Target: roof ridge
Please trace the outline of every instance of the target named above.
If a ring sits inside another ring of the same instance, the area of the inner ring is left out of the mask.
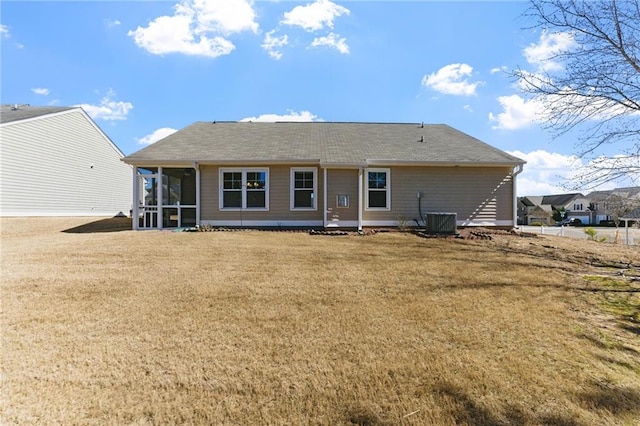
[[[201,123],[209,123],[213,124],[226,123],[252,123],[275,124],[279,123],[284,124],[370,124],[393,125],[407,125],[430,126],[447,126],[446,124],[440,123],[410,122],[393,122],[371,121],[294,121],[296,120],[290,121],[285,120],[279,121],[270,121],[232,120],[214,120],[212,121],[198,121]]]

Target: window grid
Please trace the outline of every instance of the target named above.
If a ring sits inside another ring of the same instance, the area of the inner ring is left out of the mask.
[[[268,210],[268,169],[253,170],[243,169],[234,170],[226,169],[221,169],[220,208],[222,210],[236,210],[255,209]]]
[[[390,169],[366,169],[366,210],[390,210]]]
[[[290,207],[291,210],[317,210],[317,168],[291,168],[291,182]]]

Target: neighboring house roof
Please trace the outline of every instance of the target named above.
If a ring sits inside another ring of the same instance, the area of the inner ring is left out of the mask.
[[[477,165],[519,165],[525,162],[462,132],[442,124],[430,125],[414,124],[311,122],[278,122],[274,123],[232,122],[197,122],[125,158],[125,163],[136,164],[168,162],[232,163],[253,162],[317,162],[338,165],[408,164]]]
[[[542,197],[541,205],[558,206],[565,206],[570,203],[577,198],[583,197],[582,193],[573,193],[569,194],[547,195]]]
[[[530,197],[525,197],[534,205],[539,206],[542,202],[543,197],[541,196],[528,196]]]
[[[27,119],[33,118],[54,113],[61,112],[75,108],[73,107],[42,107],[26,105],[17,105],[0,105],[0,124]]]
[[[613,196],[616,196],[624,198],[640,198],[640,187],[624,187],[610,190],[594,191],[588,194],[587,197],[593,201],[603,201],[608,199]]]
[[[531,201],[529,198],[525,197],[518,197],[518,203],[522,205],[524,207],[533,207],[535,204],[531,202]]]

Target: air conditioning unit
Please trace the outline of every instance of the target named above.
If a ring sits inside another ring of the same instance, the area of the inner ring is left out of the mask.
[[[439,213],[433,212],[431,213],[426,213],[426,230],[428,233],[441,234],[455,234],[457,231],[457,213]]]

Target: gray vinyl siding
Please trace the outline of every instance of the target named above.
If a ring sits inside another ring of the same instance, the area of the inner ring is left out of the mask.
[[[421,209],[423,215],[428,212],[438,212],[457,213],[458,221],[490,224],[499,221],[513,221],[513,186],[510,167],[391,167],[391,211],[363,211],[363,221],[392,221],[405,220],[410,224],[415,224],[414,219],[419,219],[419,209],[417,192],[422,192]]]
[[[129,214],[132,201],[132,168],[121,161],[122,155],[107,137],[79,110],[70,111],[20,122],[7,123],[0,128],[1,150],[0,185],[0,216],[111,216],[121,212]]]
[[[267,168],[269,172],[269,211],[254,211],[250,210],[236,211],[219,210],[219,173],[220,167],[215,166],[201,166],[201,221],[237,221],[237,220],[282,222],[289,221],[322,221],[323,217],[323,178],[322,171],[319,167],[311,165],[307,167],[317,167],[317,209],[313,211],[291,211],[290,206],[290,191],[291,185],[290,180],[291,166],[234,166],[229,168],[250,168]],[[297,165],[294,167],[306,167],[303,165]]]

